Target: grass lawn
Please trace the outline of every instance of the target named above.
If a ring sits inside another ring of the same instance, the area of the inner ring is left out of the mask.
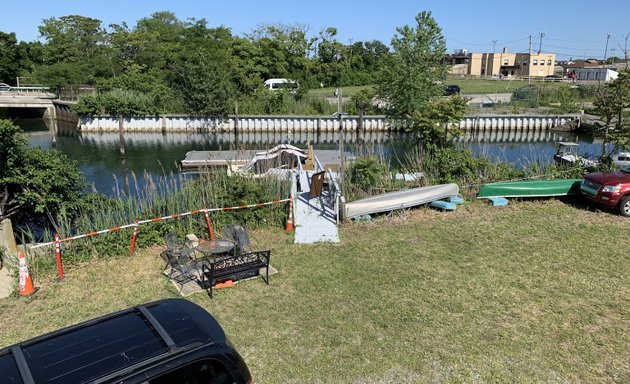
[[[279,270],[268,287],[260,280],[242,282],[233,288],[216,291],[214,301],[199,293],[188,298],[204,307],[218,319],[246,361],[257,383],[572,382],[630,382],[630,236],[630,221],[610,213],[583,209],[579,200],[517,201],[506,207],[492,207],[480,202],[469,202],[455,212],[444,213],[424,208],[367,223],[345,224],[340,228],[342,245],[296,245],[279,228],[252,233],[255,248],[272,248],[272,265]],[[32,297],[0,299],[0,342],[2,346],[102,314],[155,299],[178,296],[161,274],[160,247],[125,256],[66,268],[66,282],[58,285],[51,277],[35,276],[35,283],[42,288]]]
[[[334,93],[337,88],[333,87],[327,87],[323,88],[318,88],[310,89],[307,94],[310,96],[318,96],[335,97]],[[342,97],[350,97],[354,95],[363,89],[370,89],[374,87],[370,85],[366,85],[364,86],[354,86],[340,87],[342,90]]]
[[[506,79],[502,80],[462,78],[456,77],[449,77],[446,82],[449,84],[456,84],[460,86],[462,94],[476,94],[499,93],[511,93],[515,90],[528,84],[528,80],[512,80]],[[547,89],[562,88],[568,88],[572,83],[558,82],[542,82],[532,80],[532,84],[543,87]]]
[[[449,77],[444,84],[456,84],[460,86],[462,94],[476,94],[499,93],[511,93],[515,90],[528,84],[528,80],[507,80],[475,79],[469,78]],[[568,88],[572,83],[560,82],[548,82],[532,81],[532,84],[540,86],[546,89]],[[307,92],[309,96],[321,96],[334,97],[335,87],[321,88],[311,89]],[[364,86],[356,86],[342,87],[343,97],[350,97],[363,89],[374,88],[370,85]]]

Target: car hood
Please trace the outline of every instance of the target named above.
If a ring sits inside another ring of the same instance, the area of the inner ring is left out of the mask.
[[[630,174],[620,171],[616,171],[614,172],[604,172],[592,173],[585,176],[586,179],[593,181],[599,184],[609,184],[630,183]]]

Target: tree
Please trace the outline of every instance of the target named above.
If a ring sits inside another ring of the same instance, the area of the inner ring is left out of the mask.
[[[380,99],[384,101],[387,106],[387,114],[392,117],[401,118],[407,118],[421,109],[434,98],[443,95],[442,83],[446,78],[448,65],[443,59],[446,52],[446,45],[441,29],[432,17],[430,12],[422,11],[415,17],[416,23],[415,27],[406,26],[397,28],[397,33],[393,38],[391,44],[392,52],[376,83],[376,92]]]
[[[14,216],[32,219],[34,216],[45,213],[56,213],[63,207],[71,209],[77,208],[81,192],[84,187],[83,178],[75,163],[59,152],[28,147],[26,138],[20,128],[14,125],[9,120],[0,120],[0,152],[7,155],[0,158],[0,220]]]
[[[45,65],[36,67],[34,74],[40,83],[50,86],[58,86],[73,83],[83,83],[94,84],[98,78],[104,78],[115,74],[112,62],[114,52],[109,43],[109,36],[101,24],[100,20],[77,15],[70,15],[57,18],[53,17],[45,20],[39,28],[40,35],[47,42],[43,47],[43,60]]]
[[[344,63],[347,57],[346,52],[346,47],[336,39],[337,33],[337,29],[333,27],[329,27],[319,33],[319,38],[317,42],[317,59],[318,79],[324,84],[328,86],[340,86],[343,72],[345,67]]]
[[[47,43],[45,47],[45,59],[47,63],[63,62],[74,62],[89,61],[97,55],[100,47],[107,42],[107,36],[106,31],[102,28],[100,20],[77,15],[70,15],[68,16],[63,16],[58,19],[54,17],[43,20],[43,24],[39,28],[40,35],[45,39]]]
[[[355,105],[359,114],[359,120],[357,130],[361,132],[364,128],[364,116],[366,112],[372,108],[373,104],[373,99],[375,95],[373,89],[362,89],[350,98],[355,104]]]
[[[2,82],[14,84],[14,81],[19,74],[20,68],[18,59],[17,42],[15,33],[8,33],[0,32],[0,82]]]
[[[227,58],[216,55],[210,57],[202,53],[197,53],[179,59],[178,63],[173,66],[174,78],[173,86],[180,92],[187,112],[197,115],[210,116],[224,116],[232,111],[234,94],[233,85],[227,65]]]
[[[604,121],[604,138],[602,146],[602,156],[606,155],[605,150],[606,144],[609,142],[613,143],[616,149],[625,148],[630,147],[630,126],[628,117],[624,115],[625,111],[630,107],[630,71],[621,71],[616,79],[597,89],[594,105],[596,114]]]
[[[432,99],[424,108],[417,111],[411,116],[413,123],[412,127],[419,135],[421,145],[428,149],[434,149],[437,147],[449,146],[459,134],[459,129],[449,129],[450,126],[459,123],[468,110],[468,104],[469,99],[458,96],[452,96],[450,97],[440,97]]]

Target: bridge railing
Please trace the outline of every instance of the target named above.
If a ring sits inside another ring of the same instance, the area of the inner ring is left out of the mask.
[[[69,85],[64,85],[58,89],[58,96],[60,100],[65,101],[78,101],[80,97],[87,95],[96,95],[96,89],[94,86],[79,84],[71,84]]]
[[[9,91],[11,93],[16,93],[20,94],[27,93],[51,93],[51,91],[49,87],[37,86],[21,86],[19,87],[11,87]]]

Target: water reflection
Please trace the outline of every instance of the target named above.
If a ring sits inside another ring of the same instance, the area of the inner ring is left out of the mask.
[[[133,192],[135,185],[144,186],[144,174],[154,177],[178,173],[178,164],[190,150],[210,150],[267,149],[279,143],[289,143],[300,146],[312,143],[316,149],[337,149],[338,137],[337,132],[296,132],[291,134],[272,132],[250,132],[236,135],[232,132],[200,133],[153,133],[129,132],[125,134],[126,152],[124,159],[119,154],[118,133],[76,133],[73,126],[58,121],[55,126],[43,119],[24,119],[17,122],[28,133],[30,145],[45,148],[57,148],[79,164],[80,169],[90,184],[100,192],[113,195],[120,191]],[[523,166],[530,162],[551,162],[558,141],[576,141],[575,135],[567,132],[557,132],[537,129],[512,131],[466,132],[459,140],[459,145],[470,148],[475,154],[483,154],[494,160],[507,161]],[[416,146],[413,135],[397,132],[347,132],[345,136],[346,150],[359,155],[376,154],[395,163],[405,161],[407,153]],[[601,143],[594,142],[592,138],[580,137],[580,153],[601,154]]]

